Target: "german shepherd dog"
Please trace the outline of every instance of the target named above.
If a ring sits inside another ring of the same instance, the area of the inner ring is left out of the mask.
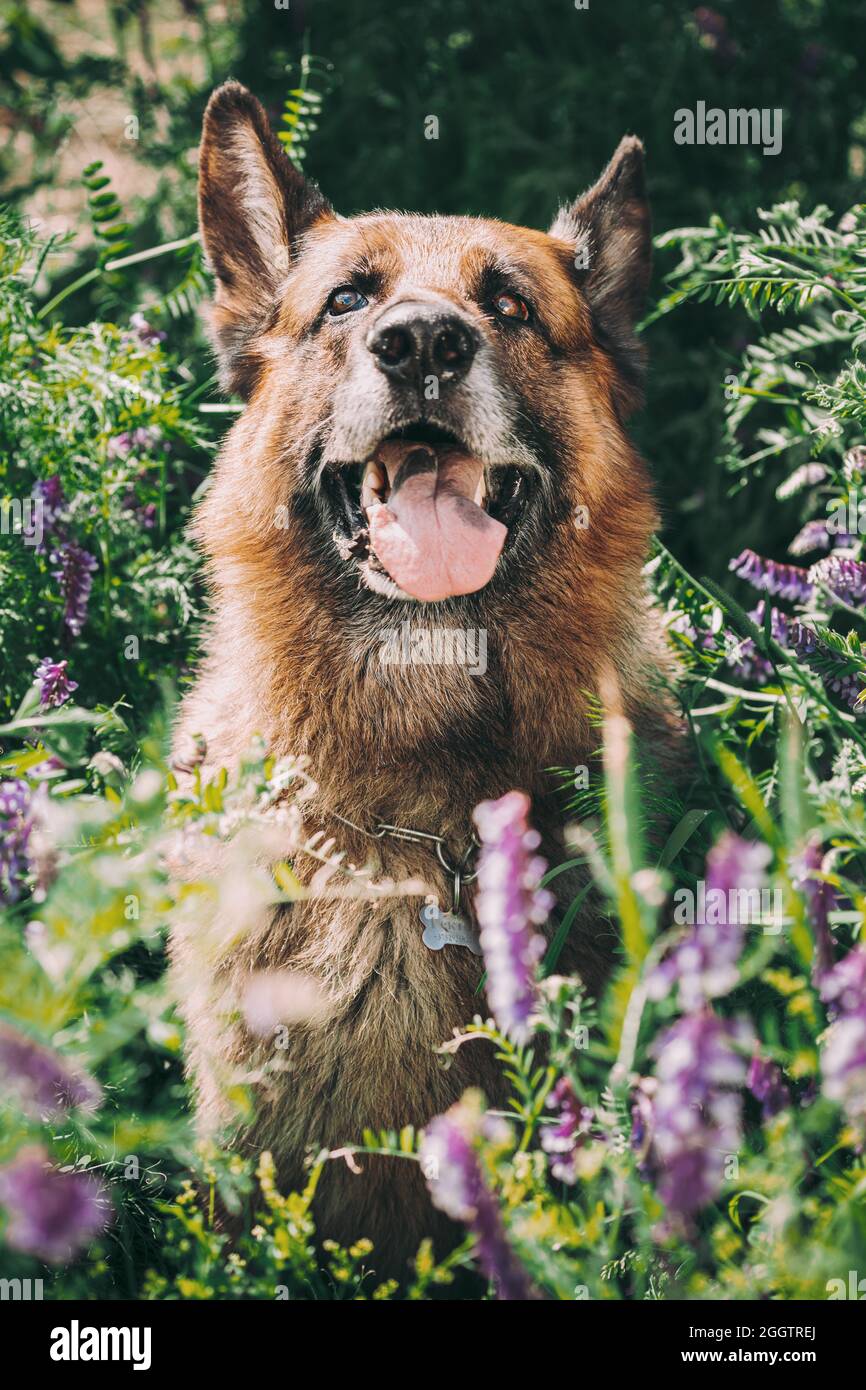
[[[371,860],[387,878],[421,880],[445,907],[472,918],[471,892],[448,871],[471,844],[473,807],[516,787],[529,793],[546,858],[563,862],[561,786],[550,769],[598,765],[592,711],[602,671],[614,669],[625,715],[659,757],[679,739],[662,690],[665,646],[644,592],[642,569],[656,518],[647,471],[627,437],[623,422],[639,401],[644,357],[634,329],[650,273],[651,237],[641,143],[626,136],[599,181],[541,232],[489,219],[380,212],[346,219],[291,165],[254,96],[230,82],[213,94],[205,116],[200,159],[200,226],[216,285],[211,325],[225,386],[247,403],[222,449],[194,528],[207,559],[213,611],[203,668],[182,709],[176,747],[203,735],[206,771],[235,768],[258,734],[276,756],[304,755],[318,789],[304,807],[305,824],[335,836],[354,864]],[[230,912],[222,924],[224,950],[202,965],[192,930],[174,938],[201,1126],[210,1133],[233,1123],[226,1086],[245,1079],[256,1094],[255,1117],[236,1130],[244,1152],[273,1151],[283,1189],[302,1180],[306,1153],[357,1142],[363,1130],[422,1126],[474,1084],[499,1104],[504,1090],[489,1044],[465,1045],[445,1068],[436,1048],[485,1007],[478,956],[458,942],[433,950],[422,940],[421,897],[310,897],[269,911],[241,938]],[[449,1225],[433,1213],[417,1164],[383,1158],[327,1163],[316,1195],[319,1232],[338,1239],[372,1238],[376,1269],[401,1271],[425,1234],[446,1241]],[[279,1069],[269,1070],[267,1045],[249,1033],[236,1004],[252,972],[285,969],[315,977],[328,1003],[323,1015],[292,1025]],[[382,662],[383,634],[403,631],[485,633],[487,663]],[[597,909],[576,922],[559,964],[596,992],[616,955],[617,940]],[[438,840],[373,834],[383,825],[423,832]],[[576,882],[566,873],[554,885],[563,905],[573,900]]]

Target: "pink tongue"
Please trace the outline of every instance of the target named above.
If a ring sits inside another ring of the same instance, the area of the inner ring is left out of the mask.
[[[428,447],[395,442],[384,445],[379,454],[388,471],[392,491],[387,504],[377,503],[368,509],[370,545],[394,582],[406,593],[421,601],[434,601],[479,590],[491,580],[508,531],[473,501],[483,468],[473,457],[451,450],[435,452]]]

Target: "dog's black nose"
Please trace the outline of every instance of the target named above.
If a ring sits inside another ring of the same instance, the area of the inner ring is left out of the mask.
[[[379,369],[394,380],[422,382],[426,376],[435,376],[440,383],[453,383],[463,378],[470,368],[478,347],[477,332],[471,324],[455,312],[443,311],[439,306],[417,303],[400,303],[385,313],[371,330],[366,340],[368,349],[375,357]]]

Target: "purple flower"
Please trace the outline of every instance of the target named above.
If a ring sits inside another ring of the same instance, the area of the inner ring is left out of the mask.
[[[480,803],[473,814],[482,844],[478,867],[478,889],[476,901],[481,943],[488,975],[487,994],[498,1026],[520,1044],[530,1036],[529,1019],[535,1004],[535,967],[545,948],[544,939],[531,928],[545,922],[554,903],[553,896],[538,886],[546,867],[545,860],[532,854],[541,840],[537,832],[528,828],[529,799],[523,792],[511,791],[498,800]]]
[[[71,636],[79,636],[86,621],[89,597],[92,586],[92,576],[97,567],[97,562],[94,556],[72,541],[65,541],[49,556],[52,562],[60,567],[52,572],[53,577],[59,580],[61,593],[64,603],[64,623]]]
[[[22,1149],[11,1163],[0,1169],[0,1200],[7,1209],[6,1241],[13,1248],[52,1263],[65,1263],[106,1227],[109,1219],[109,1206],[102,1186],[89,1173],[61,1171],[53,1167],[46,1151],[36,1146]]]
[[[760,652],[752,638],[737,639],[732,636],[730,653],[727,659],[728,663],[742,679],[766,682],[774,675],[772,662]],[[774,606],[770,610],[770,632],[772,639],[781,645],[787,645],[791,621],[787,615]],[[763,630],[765,621],[766,603],[762,599],[749,614],[753,621]]]
[[[40,685],[40,705],[42,709],[55,708],[61,706],[78,687],[76,682],[70,680],[67,675],[67,660],[53,662],[48,658],[43,658],[35,673],[35,679]]]
[[[726,644],[726,663],[731,670],[740,680],[761,684],[765,684],[773,675],[772,663],[759,652],[752,638],[738,639],[735,634],[728,634]]]
[[[725,1179],[725,1160],[738,1151],[741,1140],[742,1087],[748,1070],[741,1050],[751,1043],[751,1032],[743,1022],[723,1021],[707,1010],[682,1018],[657,1041],[656,1091],[652,1099],[651,1130],[651,1158],[660,1198],[673,1217],[686,1221],[719,1194]]]
[[[728,665],[737,672],[741,679],[765,682],[774,675],[772,663],[758,650],[753,638],[738,639],[731,633],[730,648],[727,658]],[[773,606],[770,610],[770,632],[773,639],[781,645],[786,645],[791,621],[788,616]],[[763,631],[767,604],[761,599],[749,616]]]
[[[746,1086],[755,1098],[761,1103],[763,1119],[770,1119],[790,1104],[790,1095],[779,1067],[769,1060],[762,1057],[757,1048],[751,1060],[746,1081]]]
[[[134,488],[130,487],[125,493],[122,503],[123,510],[131,514],[137,524],[146,530],[153,529],[156,523],[157,515],[157,507],[155,502],[140,503]]]
[[[852,1123],[866,1136],[866,946],[860,945],[849,952],[821,981],[821,994],[831,1013],[833,1021],[826,1035],[821,1060],[824,1095],[843,1107]]]
[[[28,844],[33,826],[33,821],[30,789],[24,781],[16,780],[0,783],[0,902],[15,902],[20,896],[29,867]]]
[[[688,614],[680,612],[669,625],[669,631],[683,636],[696,647],[703,650],[715,650],[717,645],[715,634],[709,631],[698,631]]]
[[[791,542],[788,548],[789,553],[796,556],[801,556],[816,550],[826,550],[830,548],[832,538],[827,526],[826,520],[816,519],[808,522],[804,525]]]
[[[770,631],[772,638],[780,644],[784,644],[788,634],[790,620],[787,615],[772,605],[770,611]],[[749,615],[756,624],[763,630],[766,613],[766,605],[764,600],[760,600],[756,606]]]
[[[483,1177],[477,1147],[481,1138],[502,1139],[507,1128],[483,1115],[477,1094],[469,1093],[461,1101],[433,1120],[426,1128],[420,1150],[422,1166],[434,1206],[454,1219],[467,1225],[475,1237],[475,1256],[482,1271],[495,1285],[499,1300],[526,1301],[535,1297],[528,1278],[508,1242],[498,1206]]]
[[[144,346],[154,346],[165,340],[167,334],[163,331],[153,328],[141,312],[137,311],[130,316],[130,329]]]
[[[866,564],[850,558],[833,555],[814,563],[810,571],[810,576],[814,583],[828,589],[835,597],[852,606],[862,605],[866,599]]]
[[[550,1171],[553,1176],[564,1183],[572,1184],[577,1181],[577,1157],[579,1149],[585,1145],[594,1116],[592,1109],[583,1105],[577,1098],[571,1080],[562,1076],[547,1098],[547,1107],[558,1111],[557,1124],[543,1127],[541,1133],[541,1147],[550,1157]]]
[[[50,563],[60,567],[52,571],[52,577],[60,581],[61,595],[64,601],[64,624],[71,635],[78,636],[86,620],[88,599],[92,585],[92,575],[98,564],[92,555],[70,539],[63,523],[64,496],[59,478],[53,476],[34,484],[33,495],[41,504],[43,533],[39,553],[49,550]]]
[[[161,431],[155,427],[138,427],[130,432],[124,432],[112,437],[108,440],[106,452],[109,459],[114,460],[125,458],[134,453],[150,452],[161,438]]]
[[[851,709],[860,712],[862,708],[859,698],[863,685],[862,679],[848,668],[845,658],[823,642],[811,628],[795,620],[789,620],[786,644],[802,661],[819,675],[826,689]]]
[[[13,1091],[22,1109],[38,1117],[47,1116],[73,1108],[91,1111],[96,1109],[101,1099],[101,1091],[97,1083],[86,1076],[70,1069],[55,1052],[39,1044],[9,1025],[0,1024],[0,1076],[5,1090]]]
[[[809,603],[813,597],[814,591],[807,569],[759,557],[752,549],[745,549],[730,562],[729,569],[757,589],[793,602]]]
[[[859,445],[854,447],[846,452],[843,462],[843,471],[848,481],[855,481],[861,476],[866,474],[866,446]]]
[[[764,843],[747,841],[730,832],[725,832],[707,856],[706,869],[704,921],[691,924],[689,932],[647,978],[647,992],[651,999],[662,999],[678,984],[680,1009],[687,1010],[698,1008],[708,1000],[726,994],[738,982],[738,963],[743,947],[743,925],[755,919],[754,896],[766,884],[766,870],[772,856],[769,848]]]
[[[861,945],[848,952],[821,980],[820,989],[821,998],[828,1006],[830,1012],[833,1017],[846,1013],[856,1012],[861,1009],[866,1001],[866,945]]]
[[[812,975],[817,986],[834,964],[834,943],[829,921],[829,913],[837,907],[838,896],[834,887],[816,875],[824,870],[824,857],[820,840],[813,838],[807,844],[804,850],[792,863],[794,885],[805,898],[815,941]]]
[[[42,539],[38,549],[40,553],[46,548],[46,539],[59,532],[66,503],[60,478],[56,474],[48,478],[36,481],[32,490],[32,495],[41,508],[42,530]]]

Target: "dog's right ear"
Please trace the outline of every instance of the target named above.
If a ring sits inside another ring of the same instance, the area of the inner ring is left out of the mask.
[[[272,314],[279,285],[289,269],[297,238],[318,218],[333,215],[325,198],[294,168],[271,129],[262,105],[245,87],[229,81],[212,94],[205,113],[199,165],[199,222],[206,258],[217,280],[211,322],[226,387],[246,397],[254,381],[256,366],[248,351],[250,342]]]

